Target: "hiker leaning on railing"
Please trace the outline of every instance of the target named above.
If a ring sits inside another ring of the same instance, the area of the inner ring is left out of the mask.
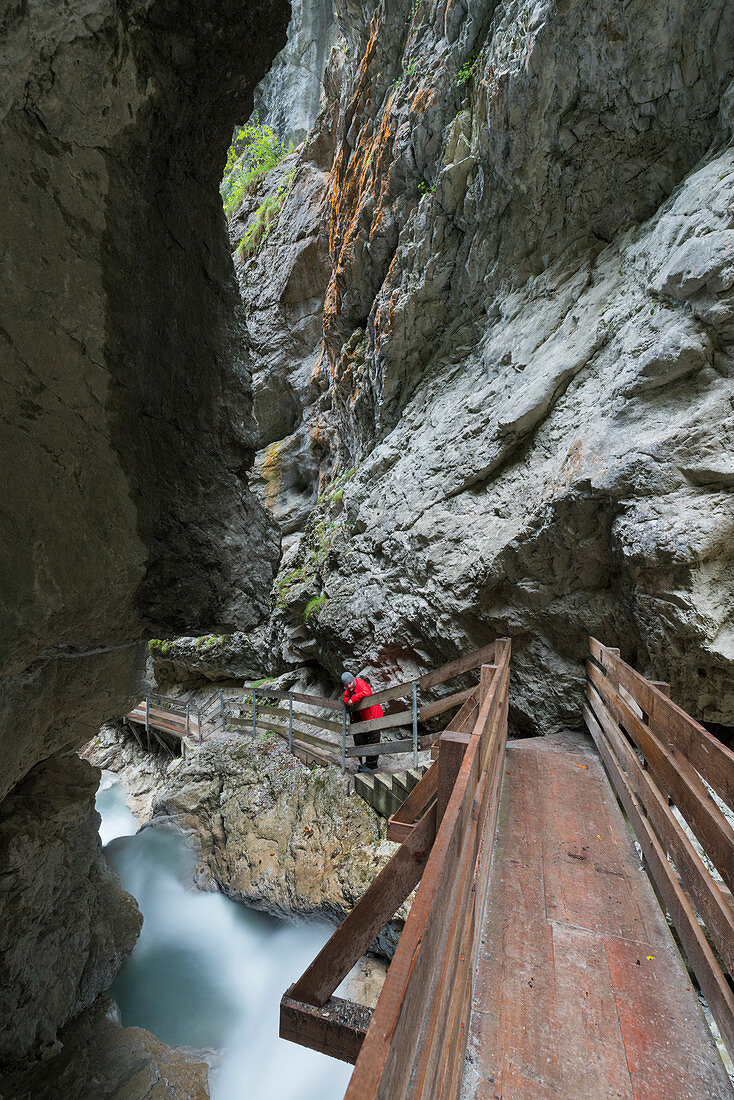
[[[344,688],[343,700],[346,706],[350,708],[372,694],[372,690],[368,682],[345,671],[341,678]],[[352,726],[356,727],[359,723],[382,717],[384,713],[380,705],[376,704],[360,711],[350,711],[350,715]],[[362,733],[353,727],[354,744],[358,746],[369,745],[378,745],[380,741],[380,732],[375,730]],[[360,757],[359,771],[365,771],[376,769],[379,757],[375,755]]]

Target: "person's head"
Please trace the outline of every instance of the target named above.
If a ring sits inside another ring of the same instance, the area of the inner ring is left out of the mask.
[[[342,673],[341,679],[342,683],[345,688],[351,688],[355,681],[355,677],[349,672],[346,671]]]

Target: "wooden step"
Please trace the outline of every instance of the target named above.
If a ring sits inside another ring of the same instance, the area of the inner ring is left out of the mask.
[[[386,818],[392,816],[400,807],[427,769],[428,765],[420,765],[401,772],[359,772],[354,775],[355,790],[377,813]]]

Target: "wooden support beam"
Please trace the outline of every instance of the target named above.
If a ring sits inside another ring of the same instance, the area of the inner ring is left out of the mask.
[[[372,1009],[348,1000],[333,997],[321,1008],[293,999],[291,987],[281,1000],[279,1037],[283,1038],[352,1064],[356,1062],[372,1016]]]
[[[470,738],[470,734],[448,730],[442,734],[440,740],[441,747],[438,764],[437,803],[437,828],[444,817]]]
[[[420,816],[425,812],[432,800],[436,797],[438,785],[438,766],[435,762],[429,768],[419,782],[408,795],[396,813],[388,819],[387,838],[398,843],[402,843],[406,840]]]
[[[323,1006],[331,995],[419,881],[429,856],[436,832],[436,814],[432,809],[421,820],[408,839],[398,850],[369,887],[356,907],[350,912],[306,971],[290,990],[290,998],[317,1006]]]

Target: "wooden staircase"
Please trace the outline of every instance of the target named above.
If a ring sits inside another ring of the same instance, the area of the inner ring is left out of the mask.
[[[396,772],[359,772],[354,775],[355,791],[381,816],[388,818],[395,814],[428,769],[428,764],[420,764],[416,767]]]

